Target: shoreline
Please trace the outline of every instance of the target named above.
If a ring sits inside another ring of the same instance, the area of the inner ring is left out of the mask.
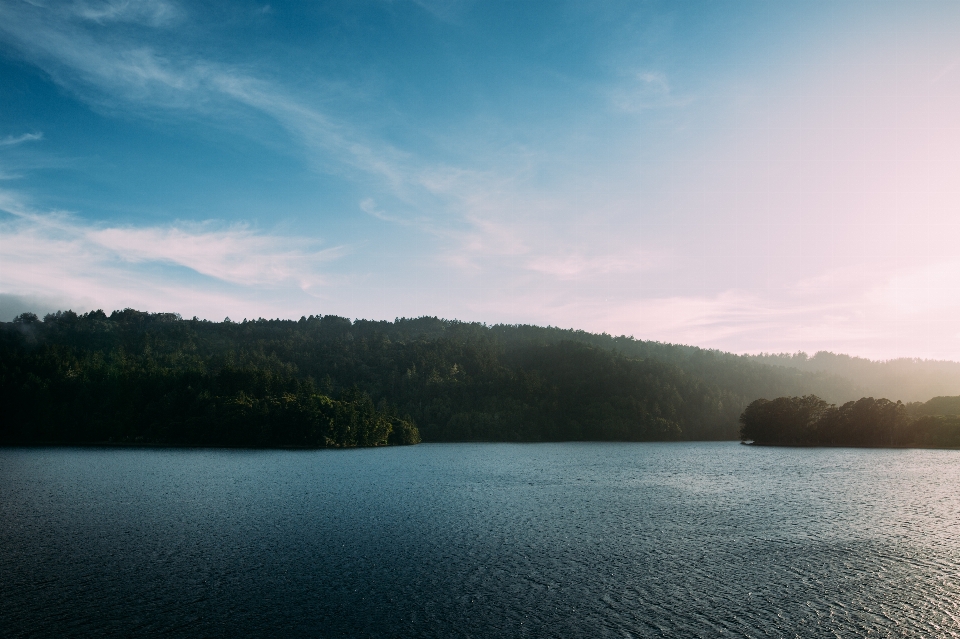
[[[740,441],[740,444],[745,446],[768,447],[799,448],[834,448],[865,449],[916,450],[960,450],[960,447],[945,447],[914,445],[871,445],[867,444],[859,445],[807,444],[781,443],[765,443]]]
[[[65,442],[34,442],[30,443],[0,443],[0,449],[25,448],[68,448],[83,449],[87,448],[146,449],[181,449],[185,450],[204,449],[212,450],[303,451],[381,449],[411,447],[420,444],[337,447],[333,446],[323,447],[285,445],[267,446],[220,445],[214,444],[181,444],[150,442],[93,442],[87,443]],[[567,440],[543,441],[466,440],[461,441],[425,441],[419,443],[440,445],[451,444],[580,444],[588,443],[599,444],[651,444],[736,443],[737,440],[654,440],[642,441],[620,440]],[[911,450],[950,450],[959,451],[960,447],[906,446],[844,445],[814,444],[763,443],[740,441],[739,445],[768,448],[825,448]]]

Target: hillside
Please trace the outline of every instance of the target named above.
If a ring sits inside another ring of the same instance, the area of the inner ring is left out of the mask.
[[[417,429],[424,441],[502,440],[507,441],[737,439],[740,412],[756,398],[815,394],[833,403],[864,395],[861,381],[826,371],[810,371],[712,350],[554,328],[519,325],[486,325],[425,317],[391,322],[359,320],[327,315],[290,320],[215,322],[128,310],[110,314],[60,312],[41,320],[27,314],[0,326],[0,392],[10,419],[0,435],[3,441],[120,441],[254,445],[322,445],[323,437],[286,427],[292,418],[307,424],[314,414],[328,415],[329,429],[337,427],[333,402],[342,402],[347,413]],[[365,445],[366,440],[335,439],[334,445]],[[373,443],[386,442],[384,426]]]

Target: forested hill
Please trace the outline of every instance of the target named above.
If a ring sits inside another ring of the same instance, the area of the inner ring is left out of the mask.
[[[0,326],[0,390],[7,418],[0,434],[3,441],[120,441],[254,445],[363,445],[413,442],[420,436],[426,441],[500,440],[505,441],[737,439],[740,412],[756,398],[815,394],[835,403],[863,395],[859,383],[836,375],[765,364],[746,357],[711,350],[537,326],[487,325],[429,318],[369,321],[330,316],[220,323],[126,310],[107,315],[101,311],[79,315],[66,311],[39,319],[28,313]]]
[[[755,362],[773,365],[790,367],[809,372],[830,373],[858,382],[864,395],[896,398],[905,402],[922,402],[936,396],[947,396],[960,394],[960,362],[906,358],[878,361],[821,351],[811,357],[802,352],[791,354],[769,354],[750,356]],[[842,401],[837,397],[830,397],[831,401]],[[847,396],[848,401],[856,398]]]
[[[741,416],[741,440],[764,445],[960,448],[960,396],[934,398],[924,403],[905,404],[881,398],[866,397],[837,406],[812,395],[800,397],[780,397],[773,400],[759,399],[751,403]]]

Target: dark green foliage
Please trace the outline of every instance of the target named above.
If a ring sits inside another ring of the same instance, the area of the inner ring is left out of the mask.
[[[912,426],[912,442],[907,445],[943,448],[960,448],[960,416],[956,415],[945,416],[941,415],[927,415],[916,420]]]
[[[752,440],[758,443],[807,444],[817,443],[820,436],[819,428],[820,422],[831,406],[815,395],[808,395],[801,397],[780,397],[773,400],[759,399],[747,406],[740,418],[742,440]]]
[[[312,379],[299,377],[284,365],[258,366],[226,357],[215,363],[211,357],[200,357],[184,338],[184,322],[175,316],[138,314],[127,310],[107,318],[101,311],[79,317],[69,312],[47,317],[43,326],[32,322],[15,322],[16,330],[0,330],[0,394],[6,415],[0,434],[1,443],[155,443],[189,445],[343,447],[418,443],[420,434],[410,420],[399,418],[393,409],[375,407],[368,394],[356,388],[344,389],[336,400],[319,390]]]
[[[939,396],[931,399],[926,402],[914,402],[906,405],[906,409],[909,415],[916,417],[925,416],[933,416],[960,415],[960,396]]]
[[[754,397],[813,393],[830,398],[850,395],[853,384],[835,376],[759,364],[747,358],[710,350],[536,326],[488,326],[427,317],[383,322],[328,316],[218,323],[125,309],[111,314],[60,312],[39,319],[27,313],[0,327],[0,391],[6,413],[0,442],[55,442],[133,441],[185,444],[264,446],[355,446],[434,441],[496,440],[505,441],[735,439],[738,416]]]
[[[814,395],[801,397],[780,397],[773,400],[759,399],[751,403],[740,416],[741,439],[759,444],[824,446],[960,447],[960,416],[933,415],[922,411],[923,405],[917,408],[917,413],[925,416],[915,419],[911,418],[904,404],[886,399],[863,398],[837,406],[829,404]],[[927,410],[934,411],[940,406],[956,406],[958,398],[939,397],[929,401]]]
[[[498,367],[489,373],[481,386],[457,380],[460,370],[451,370],[451,380],[435,379],[423,392],[448,419],[441,421],[442,426],[428,432],[435,440],[493,439],[498,440],[600,440],[641,441],[682,439],[681,423],[694,425],[700,417],[693,402],[685,408],[684,395],[695,401],[699,387],[674,368],[662,363],[629,359],[619,354],[572,342],[519,347],[504,354]],[[450,393],[444,385],[463,386]],[[719,419],[715,411],[707,417]]]

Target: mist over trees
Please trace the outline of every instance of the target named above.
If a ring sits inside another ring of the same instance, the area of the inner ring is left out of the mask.
[[[424,441],[501,441],[737,439],[740,414],[758,397],[816,395],[837,403],[858,395],[858,381],[832,373],[762,363],[754,358],[692,347],[546,327],[470,323],[426,317],[388,321],[355,320],[329,315],[290,320],[208,321],[127,309],[110,314],[59,312],[41,319],[28,313],[0,326],[0,393],[7,415],[0,433],[2,442],[127,442],[261,446],[361,446]]]
[[[820,351],[811,357],[802,352],[791,354],[767,354],[748,356],[752,360],[760,363],[793,368],[804,371],[833,374],[854,381],[856,388],[856,395],[843,397],[821,395],[835,402],[851,400],[861,396],[894,397],[905,402],[922,402],[934,396],[948,396],[960,394],[960,362],[901,358],[884,361],[877,361],[824,351]]]

